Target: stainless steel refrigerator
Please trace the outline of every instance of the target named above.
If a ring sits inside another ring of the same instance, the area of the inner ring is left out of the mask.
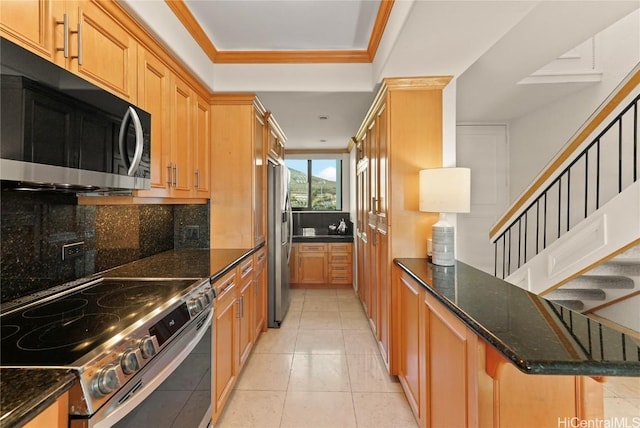
[[[290,290],[289,263],[293,230],[291,208],[288,191],[290,174],[285,166],[268,162],[268,186],[267,193],[268,227],[267,231],[268,259],[268,327],[279,328],[285,316],[290,304]]]

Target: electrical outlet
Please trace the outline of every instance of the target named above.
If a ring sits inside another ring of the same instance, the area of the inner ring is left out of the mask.
[[[84,254],[84,240],[79,242],[63,244],[62,249],[62,261],[66,260],[79,257]]]
[[[184,229],[184,239],[187,240],[195,240],[199,239],[199,226],[197,225],[191,225],[189,226],[185,226]]]

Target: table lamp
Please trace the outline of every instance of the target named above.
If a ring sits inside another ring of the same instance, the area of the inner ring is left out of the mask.
[[[423,212],[440,213],[439,221],[432,226],[432,263],[441,266],[451,266],[455,264],[455,235],[454,226],[447,221],[447,213],[463,213],[470,212],[470,168],[442,168],[424,169],[419,172],[419,210]]]

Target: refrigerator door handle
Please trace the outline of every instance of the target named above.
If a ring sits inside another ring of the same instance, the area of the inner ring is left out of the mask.
[[[287,262],[289,265],[291,256],[292,246],[293,228],[292,209],[290,201],[288,191],[286,197],[286,208],[288,215],[288,224],[289,228],[288,241]]]

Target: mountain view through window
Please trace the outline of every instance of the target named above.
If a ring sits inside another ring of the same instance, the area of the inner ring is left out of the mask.
[[[331,159],[287,159],[284,164],[289,168],[291,175],[289,186],[289,194],[293,209],[308,210],[342,210],[341,177],[341,160]]]

